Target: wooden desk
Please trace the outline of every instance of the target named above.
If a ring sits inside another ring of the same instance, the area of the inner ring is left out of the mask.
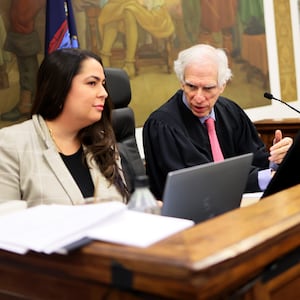
[[[0,250],[0,299],[146,299],[274,299],[300,299],[299,279],[300,275],[299,253],[295,256],[293,252],[300,246],[300,185],[271,196],[253,205],[239,209],[193,227],[145,249],[115,245],[107,243],[95,242],[69,255],[44,255],[32,253],[23,256]],[[276,261],[287,254],[289,268],[281,270],[282,261]]]
[[[257,129],[260,134],[262,139],[268,148],[267,149],[272,145],[275,131],[277,129],[281,129],[283,133],[284,136],[295,137],[295,136],[300,129],[300,118],[287,118],[285,119],[265,119],[254,122],[255,125]]]

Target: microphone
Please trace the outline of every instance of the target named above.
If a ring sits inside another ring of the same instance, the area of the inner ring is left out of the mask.
[[[264,95],[264,97],[271,100],[273,99],[282,103],[286,105],[287,106],[300,114],[300,111],[295,108],[284,101],[280,99],[274,97],[271,93],[265,92]]]

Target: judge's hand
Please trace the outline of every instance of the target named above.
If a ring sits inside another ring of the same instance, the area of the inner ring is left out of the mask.
[[[163,204],[164,203],[160,200],[156,200],[159,207],[162,208]]]
[[[269,160],[274,163],[276,164],[280,164],[293,142],[292,138],[288,137],[283,138],[281,130],[276,130],[275,132],[275,136],[273,141],[273,145],[274,146],[270,147],[270,153]]]

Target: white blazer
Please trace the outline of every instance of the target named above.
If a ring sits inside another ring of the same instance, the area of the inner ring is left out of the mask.
[[[28,120],[22,123],[2,128],[0,131],[0,202],[11,200],[27,200],[27,207],[43,204],[67,204],[71,205],[84,203],[83,195],[63,161],[51,137],[47,126],[42,116],[34,115],[31,120]],[[95,193],[99,200],[112,200],[123,201],[122,197],[116,189],[114,185],[110,185],[106,179],[102,174],[94,161],[87,159],[92,179],[96,190]],[[118,160],[119,166],[122,165]]]

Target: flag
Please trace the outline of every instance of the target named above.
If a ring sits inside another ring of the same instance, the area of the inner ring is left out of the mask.
[[[75,19],[73,13],[72,5],[71,0],[47,0],[46,11],[46,23],[45,46],[45,53],[46,55],[52,52],[57,49],[64,48],[79,48],[79,44],[77,35]]]

